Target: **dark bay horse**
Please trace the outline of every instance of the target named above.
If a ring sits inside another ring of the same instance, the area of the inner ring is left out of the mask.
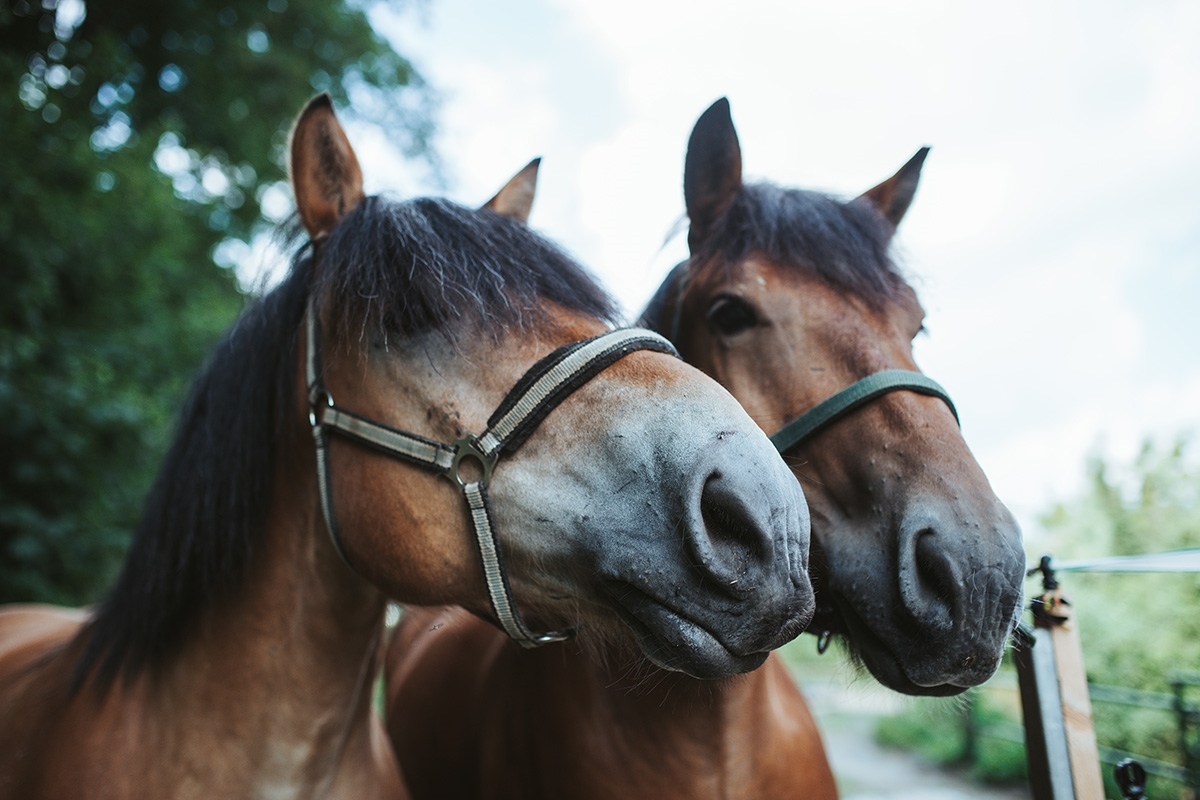
[[[493,798],[833,798],[838,794],[810,710],[780,659],[772,655],[760,669],[734,679],[703,681],[569,646],[522,652],[466,614],[446,609],[415,612],[403,621],[387,657],[389,732],[416,797]],[[775,432],[862,378],[892,369],[914,371],[910,341],[922,324],[920,306],[888,256],[889,242],[915,191],[924,151],[889,180],[847,204],[815,193],[742,183],[740,150],[725,101],[719,101],[699,119],[689,144],[684,176],[693,257],[670,274],[645,313],[645,322],[676,340],[685,359],[719,378],[766,432]],[[953,411],[922,380],[909,376],[908,391],[892,391],[829,422],[787,450],[787,459],[813,501],[814,571],[821,615],[814,622],[823,649],[833,634],[842,634],[884,685],[909,694],[954,694],[985,680],[995,670],[1018,609],[1024,560],[1015,523],[994,495],[960,436]]]
[[[460,604],[530,647],[584,629],[668,668],[719,676],[752,668],[807,624],[813,606],[807,575],[807,515],[802,496],[765,436],[713,381],[674,357],[662,339],[646,331],[611,331],[612,302],[587,274],[558,250],[506,216],[528,200],[520,176],[479,212],[431,198],[400,203],[363,195],[360,167],[326,96],[309,103],[292,130],[291,174],[299,215],[310,237],[283,283],[253,304],[216,350],[193,388],[117,584],[96,609],[79,611],[27,606],[0,609],[0,798],[323,797],[407,797],[407,792],[370,700],[380,659],[386,601]]]

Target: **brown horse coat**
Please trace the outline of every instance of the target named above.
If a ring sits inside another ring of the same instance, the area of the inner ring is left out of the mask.
[[[390,646],[386,665],[389,732],[414,797],[451,799],[554,798],[654,798],[688,800],[703,798],[788,798],[818,800],[836,797],[836,790],[815,723],[782,662],[774,656],[752,673],[708,682],[642,665],[625,665],[611,652],[599,659],[573,642],[526,652],[479,618],[456,608],[418,608],[406,612]]]

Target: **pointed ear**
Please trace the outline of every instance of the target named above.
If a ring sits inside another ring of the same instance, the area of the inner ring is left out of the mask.
[[[890,223],[894,231],[899,224],[913,200],[918,184],[922,166],[930,148],[922,147],[895,175],[866,192],[861,196],[877,208]]]
[[[533,159],[519,172],[492,198],[479,209],[488,210],[498,214],[512,218],[522,223],[527,223],[535,196],[537,178],[541,158]]]
[[[690,222],[688,241],[691,250],[695,252],[710,233],[717,218],[727,209],[742,185],[742,164],[740,146],[731,118],[728,99],[722,98],[712,104],[699,118],[690,136],[685,160],[684,179],[685,204]]]
[[[291,134],[289,171],[298,211],[302,221],[312,238],[316,239],[328,234],[344,216],[354,209],[364,198],[361,169],[344,131],[334,113],[330,96],[325,92],[311,100],[298,117]]]

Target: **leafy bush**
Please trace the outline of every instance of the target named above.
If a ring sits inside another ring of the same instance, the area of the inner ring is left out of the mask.
[[[1172,675],[1180,670],[1200,670],[1200,574],[1112,574],[1080,572],[1059,575],[1075,604],[1089,682],[1167,693]],[[1141,554],[1200,546],[1200,469],[1192,439],[1183,435],[1166,447],[1147,442],[1132,465],[1117,468],[1096,457],[1088,466],[1090,489],[1081,499],[1055,507],[1042,520],[1052,536],[1052,551],[1059,558]],[[1183,764],[1177,717],[1172,712],[1094,701],[1092,715],[1100,744],[1175,764]],[[1151,776],[1147,796],[1179,797],[1179,784]]]
[[[994,694],[985,690],[974,690],[960,698],[915,698],[910,707],[901,713],[880,719],[875,730],[875,739],[880,745],[914,751],[935,764],[965,767],[976,780],[991,784],[1009,784],[1023,782],[1026,773],[1024,746],[1013,733],[1019,733],[1019,714],[1004,699],[1004,693]]]

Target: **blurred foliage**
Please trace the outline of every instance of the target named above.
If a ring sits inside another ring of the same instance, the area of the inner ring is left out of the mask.
[[[1161,692],[1169,691],[1170,674],[1177,669],[1200,669],[1200,574],[1135,574],[1065,573],[1059,577],[1076,606],[1089,681]],[[1200,546],[1200,469],[1188,438],[1180,438],[1167,448],[1146,444],[1132,467],[1118,471],[1096,458],[1089,464],[1090,492],[1075,502],[1056,507],[1042,519],[1052,536],[1055,557],[1066,558],[1140,554]],[[1133,743],[1122,734],[1115,738],[1101,737],[1109,744],[1131,750],[1121,742]]]
[[[937,764],[965,768],[972,779],[989,784],[1013,784],[1025,781],[1026,765],[1024,747],[1019,738],[1019,705],[1013,692],[995,693],[973,690],[966,695],[956,698],[925,698],[915,701],[902,713],[880,719],[875,731],[876,741],[885,746],[913,750],[929,761]]]
[[[1200,574],[1134,574],[1064,573],[1058,577],[1075,604],[1089,682],[1167,693],[1173,672],[1200,669]],[[1042,519],[1051,534],[1053,554],[1060,558],[1132,555],[1200,546],[1200,462],[1190,437],[1180,437],[1167,447],[1146,443],[1133,464],[1121,469],[1095,457],[1088,466],[1090,491],[1078,500],[1055,508]],[[1093,702],[1093,714],[1097,737],[1100,744],[1176,764],[1183,764],[1177,717],[1169,711]],[[1180,786],[1151,776],[1146,793],[1152,797],[1178,797]]]
[[[31,600],[78,604],[95,600],[118,566],[150,481],[167,443],[172,414],[204,354],[241,309],[244,300],[231,273],[213,263],[223,244],[247,240],[289,211],[283,159],[289,123],[314,91],[327,91],[362,118],[383,124],[410,156],[427,158],[431,94],[409,63],[370,29],[364,4],[353,0],[180,0],[166,3],[155,0],[18,0],[0,3],[0,117],[5,132],[0,157],[0,384],[0,602]]]
[[[1166,447],[1147,442],[1132,464],[1118,467],[1097,457],[1087,464],[1088,487],[1080,497],[1052,508],[1042,519],[1049,535],[1048,549],[1058,560],[1150,553],[1200,546],[1200,468],[1191,438],[1182,436]],[[1089,682],[1163,693],[1171,692],[1170,679],[1179,670],[1200,670],[1200,574],[1117,574],[1068,572],[1057,576],[1075,605]],[[1177,717],[1170,711],[1093,701],[1093,713],[1098,741],[1103,745],[1176,764],[1183,764]],[[920,699],[906,713],[882,721],[877,733],[883,742],[920,751],[937,761],[957,762],[966,757],[964,709],[972,704]],[[991,723],[1012,732],[1020,721],[1019,708],[993,706],[1000,715],[990,722],[977,707],[987,699],[975,699],[976,733],[985,732]],[[1001,751],[1009,745],[992,740],[974,748],[973,769],[980,774],[996,773],[984,761],[1005,759]],[[1146,795],[1153,797],[1180,797],[1181,786],[1151,775]],[[1112,796],[1117,796],[1108,766],[1103,771]],[[992,697],[986,685],[978,697]],[[1031,581],[1026,591],[1037,592],[1039,587]]]
[[[956,700],[930,699],[914,702],[912,707],[901,713],[881,719],[876,728],[875,735],[876,741],[881,745],[913,750],[929,761],[944,765],[961,764],[966,756],[965,709]]]

